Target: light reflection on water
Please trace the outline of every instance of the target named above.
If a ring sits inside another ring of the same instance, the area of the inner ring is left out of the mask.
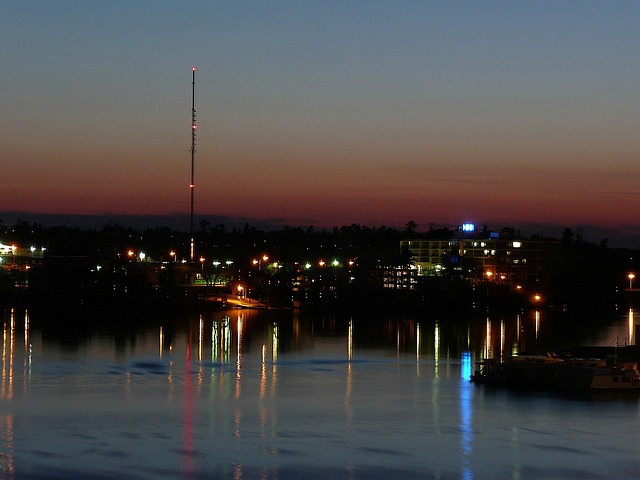
[[[460,384],[460,417],[461,445],[460,449],[462,454],[462,473],[461,477],[464,479],[473,479],[473,472],[471,463],[473,448],[473,428],[472,424],[473,412],[473,408],[471,398],[473,386],[467,381],[472,372],[472,362],[470,352],[467,351],[462,353],[461,372],[461,376],[463,380]]]
[[[535,311],[509,317],[461,321],[394,320],[324,317],[289,312],[225,311],[185,317],[135,329],[104,331],[72,339],[33,323],[28,312],[11,310],[3,317],[2,378],[0,393],[0,477],[4,478],[265,478],[519,478],[630,478],[640,467],[638,398],[597,402],[556,397],[549,394],[522,394],[488,390],[468,383],[474,362],[488,355],[504,357],[514,352],[549,348],[547,333],[555,321],[545,312]],[[593,335],[604,338],[631,327],[632,312]]]

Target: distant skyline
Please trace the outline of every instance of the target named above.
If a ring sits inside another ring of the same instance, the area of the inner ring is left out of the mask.
[[[166,227],[178,232],[189,233],[189,214],[180,212],[172,215],[128,215],[124,214],[104,215],[46,214],[26,212],[0,212],[0,223],[9,227],[21,222],[37,224],[47,227],[64,226],[74,228],[100,230],[107,225],[116,225],[141,231]],[[640,238],[636,232],[591,225],[567,225],[536,223],[491,224],[480,221],[475,224],[478,232],[485,227],[490,231],[499,231],[504,228],[513,228],[524,238],[539,235],[560,240],[566,228],[571,229],[576,239],[579,234],[585,242],[598,245],[605,239],[608,246],[615,248],[631,248],[640,249]],[[353,224],[342,223],[321,225],[317,224],[292,224],[285,218],[265,218],[233,217],[214,215],[201,215],[196,218],[194,226],[197,232],[201,228],[200,221],[207,220],[209,228],[222,224],[227,231],[235,229],[242,230],[246,224],[261,231],[270,231],[299,227],[305,230],[310,227],[315,231],[330,230]],[[454,229],[460,227],[463,222],[452,222],[441,224],[418,224],[417,231],[423,233],[433,228],[447,228]],[[392,228],[403,230],[410,218],[398,225],[380,224],[358,224],[363,227],[376,228]]]
[[[195,218],[210,215],[280,222],[288,226],[361,224],[401,227],[408,221],[449,225],[468,220],[494,225],[584,225],[617,232],[627,245],[640,235],[640,45],[640,3],[633,1],[453,1],[338,1],[308,2],[209,1],[54,2],[28,1],[4,4],[0,24],[2,90],[0,94],[0,211],[110,216],[189,214],[191,67],[198,67],[196,82],[197,135]]]

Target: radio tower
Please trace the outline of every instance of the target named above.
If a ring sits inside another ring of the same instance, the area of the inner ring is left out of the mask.
[[[192,119],[191,130],[192,134],[191,153],[191,168],[190,191],[190,260],[193,264],[195,256],[194,233],[194,192],[195,188],[194,177],[194,169],[196,132],[197,128],[196,121],[195,98],[195,79],[196,67],[192,67]]]

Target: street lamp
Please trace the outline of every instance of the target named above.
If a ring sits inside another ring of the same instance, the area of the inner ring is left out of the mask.
[[[632,272],[630,272],[627,276],[627,277],[629,280],[629,291],[632,291],[632,287],[633,281],[635,277],[635,274]]]
[[[253,259],[252,262],[252,263],[255,267],[256,264],[258,266],[258,270],[261,271],[262,269],[263,262],[265,263],[269,260],[269,256],[265,254],[263,255],[257,259]]]

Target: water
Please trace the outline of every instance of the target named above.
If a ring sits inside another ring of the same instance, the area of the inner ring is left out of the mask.
[[[38,322],[23,311],[6,312],[4,320],[0,406],[0,477],[12,479],[118,478],[123,479],[254,479],[374,479],[381,478],[426,479],[590,479],[635,478],[640,468],[640,404],[637,397],[568,398],[548,393],[524,393],[486,389],[468,382],[473,362],[487,354],[503,355],[519,349],[547,346],[554,324],[548,313],[535,312],[507,318],[436,322],[416,319],[375,321],[365,318],[340,318],[288,312],[231,311],[175,317],[117,329],[112,325],[66,331]],[[606,343],[628,330],[628,319],[621,314],[606,328],[588,333]]]

